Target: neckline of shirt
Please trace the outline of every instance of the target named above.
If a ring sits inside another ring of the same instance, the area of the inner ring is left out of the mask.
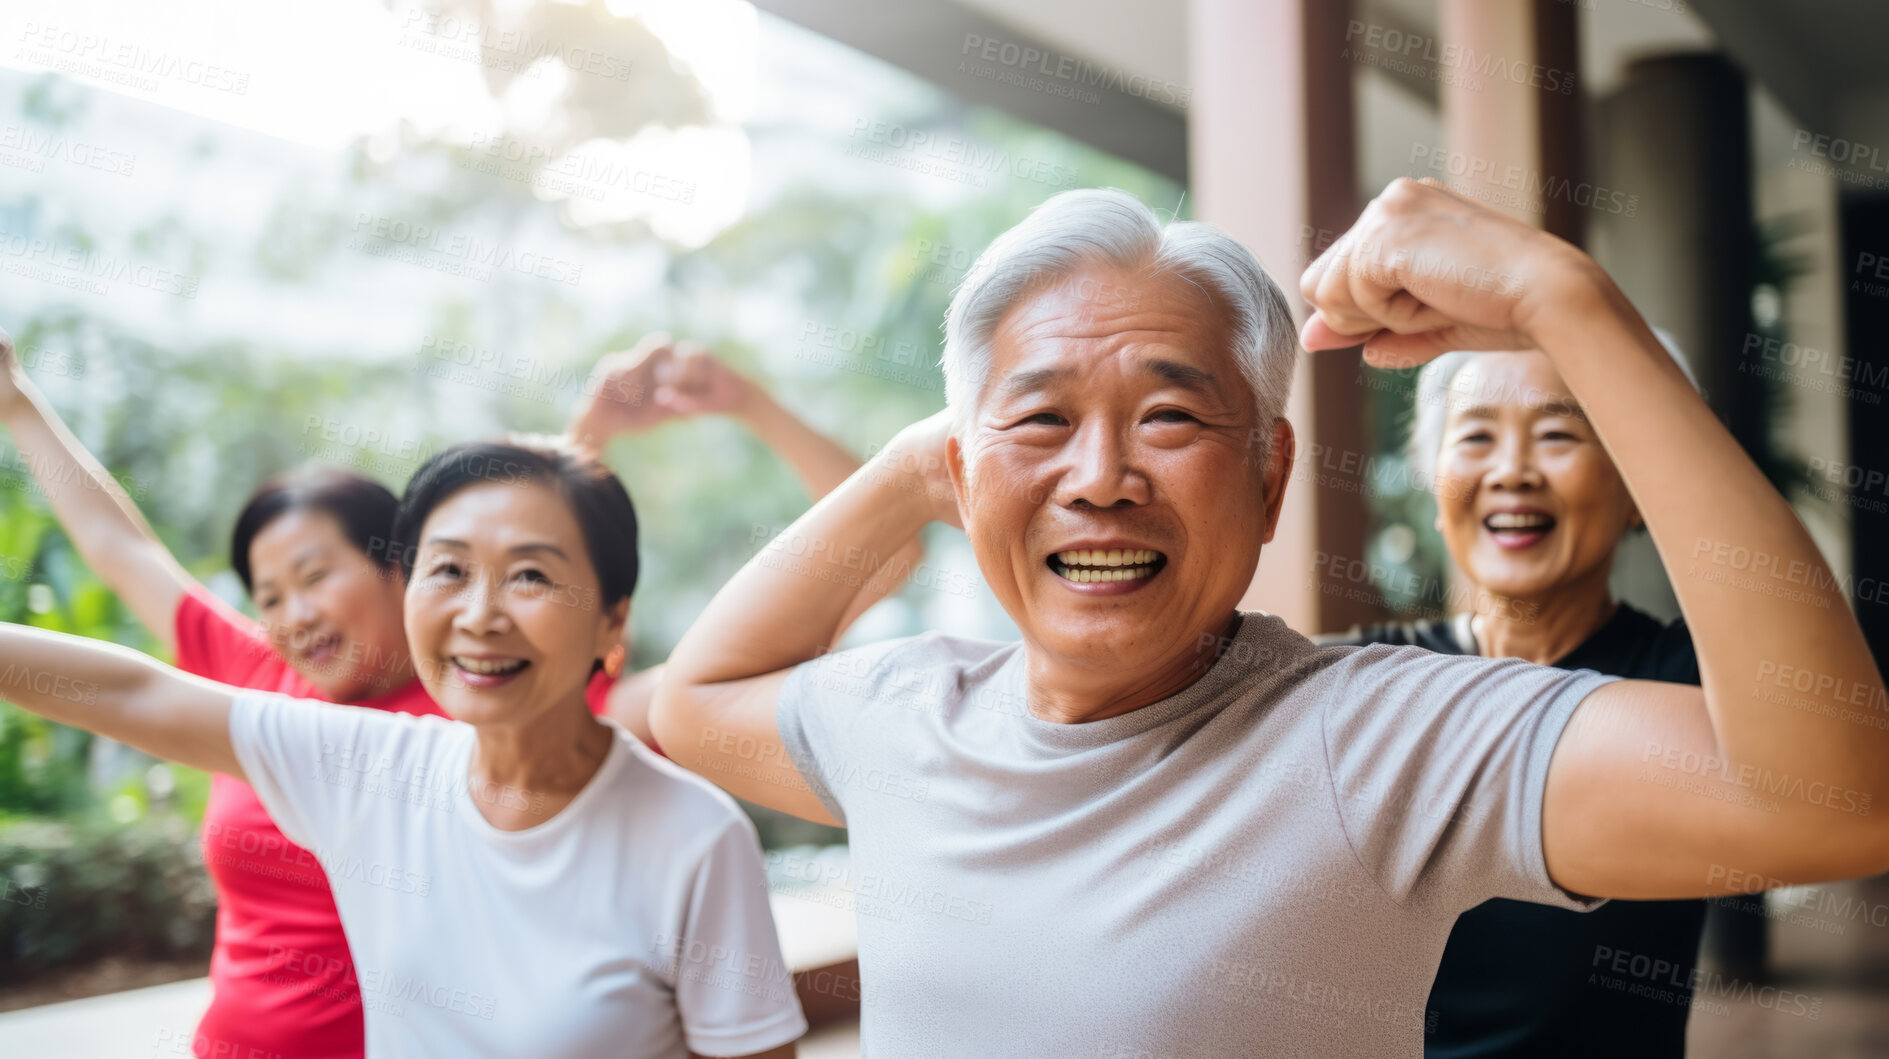
[[[1606,653],[1605,649],[1614,646],[1613,641],[1625,639],[1649,625],[1658,631],[1659,623],[1624,601],[1617,601],[1614,613],[1584,640],[1548,665],[1555,668],[1573,669],[1595,667],[1570,664],[1593,653]],[[1474,634],[1472,613],[1464,612],[1446,623],[1456,639],[1463,654],[1480,656],[1480,645]]]
[[[469,760],[477,744],[477,731],[467,724],[469,731],[456,758],[455,770],[459,781],[454,784],[456,813],[464,818],[466,825],[487,841],[499,843],[520,843],[538,840],[558,834],[572,825],[569,821],[576,818],[590,802],[600,797],[596,792],[606,786],[632,752],[621,743],[630,735],[613,727],[611,741],[604,760],[572,801],[548,819],[521,830],[499,829],[485,817],[470,794]]]
[[[1019,647],[1003,668],[1002,679],[1013,683],[1025,707],[1019,723],[1031,741],[1056,750],[1088,750],[1102,747],[1146,732],[1184,716],[1221,696],[1249,672],[1235,659],[1243,654],[1253,658],[1257,645],[1271,633],[1280,620],[1264,611],[1239,611],[1240,626],[1214,661],[1196,680],[1173,695],[1124,714],[1089,722],[1065,723],[1044,720],[1029,712],[1027,701],[1027,674],[1026,649]]]

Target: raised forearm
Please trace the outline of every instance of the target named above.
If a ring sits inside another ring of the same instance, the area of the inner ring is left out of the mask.
[[[162,759],[241,776],[229,739],[228,722],[232,692],[223,686],[182,673],[121,645],[0,622],[0,698],[59,723],[90,731],[131,745]]]
[[[670,655],[665,683],[709,684],[772,673],[815,657],[834,643],[863,593],[884,592],[874,576],[893,564],[931,517],[923,480],[899,468],[899,452],[889,448],[824,498],[767,545],[723,587]]]
[[[1881,702],[1881,677],[1840,585],[1794,513],[1691,387],[1617,288],[1596,269],[1534,329],[1534,336],[1576,394],[1645,517],[1691,630],[1720,755],[1727,761],[1806,779],[1889,795],[1889,733],[1873,725],[1852,723],[1832,714],[1844,702]],[[1786,697],[1819,700],[1808,708],[1788,709],[1774,684],[1778,673],[1806,674],[1809,682]]]
[[[22,376],[15,379],[16,395],[0,411],[17,449],[80,555],[167,646],[173,646],[171,622],[179,597],[189,581],[188,574],[175,562],[123,488],[68,429],[41,392]]]
[[[862,466],[860,459],[829,437],[817,431],[773,399],[765,389],[757,386],[739,414],[742,421],[791,467],[812,500],[817,501],[829,494]],[[869,608],[897,588],[905,573],[921,564],[924,554],[922,542],[914,538],[890,557],[883,566],[888,576],[874,579],[869,590],[858,594],[841,620],[834,638],[834,646],[847,627]]]

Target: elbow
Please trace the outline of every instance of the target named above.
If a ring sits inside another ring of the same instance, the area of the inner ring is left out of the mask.
[[[1889,874],[1889,817],[1858,814],[1848,826],[1835,826],[1831,820],[1799,821],[1797,827],[1777,830],[1764,851],[1748,850],[1746,865],[1764,865],[1761,871],[1747,873],[1755,877],[1770,877],[1772,887],[1783,885],[1810,885]]]
[[[683,680],[671,670],[665,672],[657,681],[648,710],[647,723],[657,745],[673,758],[672,749],[694,744],[702,728],[700,690]]]
[[[1865,840],[1864,850],[1866,857],[1857,875],[1862,876],[1889,875],[1889,817],[1876,817],[1873,826]]]

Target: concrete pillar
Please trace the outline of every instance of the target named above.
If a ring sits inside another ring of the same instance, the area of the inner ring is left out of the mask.
[[[1754,205],[1747,86],[1743,75],[1726,57],[1700,53],[1647,58],[1629,66],[1620,89],[1600,105],[1596,134],[1597,183],[1626,195],[1633,208],[1614,212],[1595,209],[1591,222],[1593,253],[1652,324],[1668,329],[1682,348],[1711,405],[1742,445],[1763,463],[1767,446],[1764,384],[1760,377],[1737,371],[1743,340],[1754,332],[1751,311],[1755,258]],[[1759,974],[1767,952],[1763,897],[1733,899],[1711,909],[1704,948],[1709,960],[1737,974]],[[1664,577],[1649,548],[1617,561],[1615,579],[1664,587]]]
[[[1472,163],[1461,177],[1452,175],[1445,183],[1511,216],[1582,244],[1584,211],[1572,195],[1557,190],[1583,180],[1582,111],[1585,100],[1578,83],[1577,6],[1558,0],[1440,0],[1438,7],[1439,38],[1455,58],[1446,64],[1451,76],[1438,79],[1439,107],[1447,149]]]
[[[1348,227],[1358,213],[1351,68],[1342,58],[1348,6],[1343,0],[1194,0],[1188,5],[1190,60],[1194,89],[1189,115],[1189,159],[1196,214],[1244,242],[1289,295],[1300,320],[1305,316],[1296,288],[1304,267],[1333,236]],[[1356,352],[1302,357],[1288,416],[1297,431],[1300,458],[1274,542],[1264,549],[1255,580],[1241,606],[1268,610],[1306,634],[1339,629],[1377,617],[1370,584],[1339,583],[1324,576],[1314,560],[1319,553],[1351,559],[1365,558],[1366,515],[1361,490],[1319,489],[1304,471],[1329,458],[1362,460],[1368,452]]]
[[[1623,194],[1633,208],[1617,212],[1595,209],[1591,220],[1593,252],[1652,323],[1671,332],[1683,349],[1710,403],[1749,452],[1762,451],[1765,426],[1763,380],[1737,370],[1743,341],[1752,332],[1751,299],[1755,256],[1750,124],[1745,76],[1728,59],[1710,53],[1645,58],[1629,67],[1620,90],[1600,105],[1596,147],[1600,184]]]

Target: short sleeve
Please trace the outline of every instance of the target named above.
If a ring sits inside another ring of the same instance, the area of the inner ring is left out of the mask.
[[[405,715],[261,693],[243,693],[235,697],[230,716],[231,744],[251,786],[283,834],[302,847],[318,850],[331,848],[357,813],[364,798],[371,796],[394,771],[393,736],[415,720]]]
[[[706,1056],[740,1056],[766,1051],[798,1039],[807,1029],[790,974],[781,953],[755,828],[745,817],[735,817],[712,844],[696,870],[682,931],[674,950],[676,998],[689,1051]]]
[[[221,682],[248,687],[273,685],[275,676],[285,665],[267,642],[258,625],[198,584],[192,584],[181,596],[173,620],[177,649],[176,666],[187,672]]]
[[[1558,738],[1581,700],[1614,677],[1534,665],[1521,660],[1441,655],[1417,648],[1376,646],[1358,649],[1334,665],[1321,703],[1329,770],[1342,826],[1363,867],[1396,902],[1420,914],[1455,915],[1496,896],[1586,911],[1602,902],[1566,893],[1550,881],[1542,845],[1541,816],[1549,764]]]
[[[909,716],[914,684],[935,685],[933,670],[923,665],[928,636],[885,641],[825,655],[794,668],[778,693],[776,719],[784,748],[807,785],[841,826],[847,823],[846,805],[840,794],[848,785],[832,782],[835,776],[868,770],[889,753],[891,741],[877,721],[891,709]]]

